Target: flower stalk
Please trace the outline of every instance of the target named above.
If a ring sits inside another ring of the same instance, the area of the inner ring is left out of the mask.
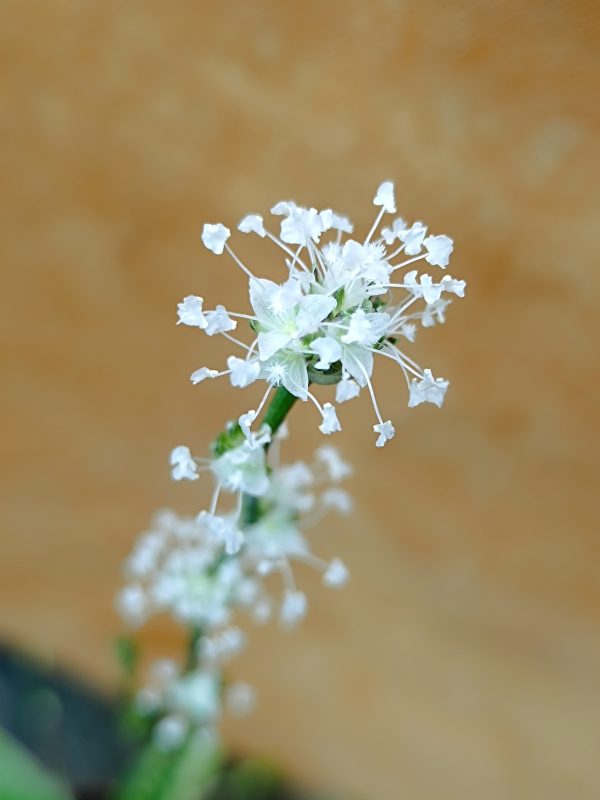
[[[120,800],[186,800],[192,775],[197,796],[209,785],[219,761],[218,722],[223,713],[243,714],[254,704],[250,687],[224,679],[224,668],[245,645],[246,633],[233,622],[242,614],[261,625],[276,616],[284,630],[294,627],[307,613],[308,599],[298,588],[293,567],[298,563],[319,570],[324,586],[337,589],[346,583],[350,572],[339,558],[325,559],[315,554],[308,531],[330,512],[349,514],[353,501],[340,485],[353,471],[333,446],[318,447],[312,462],[280,463],[281,443],[288,433],[283,423],[299,399],[320,413],[319,430],[327,437],[342,430],[336,407],[366,391],[373,407],[377,448],[395,437],[394,425],[382,415],[373,380],[375,361],[395,363],[407,384],[409,408],[428,402],[441,407],[449,382],[419,365],[404,349],[416,339],[417,329],[444,323],[450,295],[463,297],[466,284],[445,274],[440,278],[418,271],[423,266],[446,269],[454,245],[447,235],[429,235],[421,221],[408,225],[400,218],[381,228],[384,215],[396,213],[394,185],[386,180],[375,194],[376,217],[363,241],[354,238],[351,220],[328,209],[321,211],[287,202],[276,203],[271,213],[282,218],[279,237],[267,230],[260,214],[246,215],[237,226],[241,233],[254,235],[277,247],[285,278],[280,284],[256,276],[229,245],[230,230],[220,223],[204,225],[202,243],[216,255],[228,254],[247,282],[252,313],[230,312],[222,305],[205,310],[203,297],[188,295],[178,306],[178,324],[200,330],[208,336],[221,335],[241,350],[241,356],[230,355],[223,370],[203,366],[191,373],[191,384],[226,376],[234,388],[264,385],[259,401],[218,435],[209,458],[196,457],[185,444],[173,449],[170,459],[173,479],[196,481],[210,475],[215,483],[208,506],[193,517],[183,517],[171,511],[160,511],[125,563],[126,584],[118,596],[118,609],[130,628],[139,628],[156,614],[166,613],[188,630],[188,645],[181,664],[167,658],[155,662],[133,702],[138,714],[149,721],[152,737],[127,785],[139,792],[144,769],[149,793],[119,795]],[[334,395],[322,404],[311,390],[316,383]],[[274,593],[269,575],[277,577],[282,589]],[[245,326],[249,340],[235,329]],[[199,773],[193,763],[205,765]]]

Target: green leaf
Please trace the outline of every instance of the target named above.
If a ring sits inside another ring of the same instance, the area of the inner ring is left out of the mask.
[[[222,757],[216,744],[200,732],[193,732],[181,747],[175,750],[166,752],[159,749],[152,743],[148,744],[139,756],[117,795],[117,800],[202,800],[212,788],[221,768]]]
[[[56,778],[46,772],[42,766],[28,753],[26,749],[15,740],[5,731],[0,728],[0,797],[4,800],[72,800],[72,795],[60,783]]]
[[[235,766],[227,777],[226,786],[232,800],[273,800],[280,796],[284,785],[282,774],[278,769],[268,762],[255,759],[248,759]]]

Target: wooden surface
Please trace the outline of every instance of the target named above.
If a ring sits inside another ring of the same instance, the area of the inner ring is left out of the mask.
[[[400,211],[456,238],[453,273],[469,281],[468,299],[451,307],[447,327],[426,332],[416,347],[420,361],[453,380],[446,407],[408,410],[402,380],[392,368],[376,374],[383,405],[396,422],[397,438],[382,452],[374,450],[368,400],[343,409],[340,445],[357,466],[357,511],[349,523],[322,534],[322,550],[342,554],[354,573],[348,591],[332,595],[303,575],[313,604],[301,633],[259,632],[235,672],[256,684],[262,699],[253,719],[227,725],[228,738],[239,748],[272,755],[306,781],[378,800],[591,800],[600,796],[598,515],[597,222],[595,158],[598,138],[598,5],[590,2],[316,2],[92,2],[0,0],[0,70],[3,441],[0,566],[0,634],[110,686],[116,677],[110,646],[118,624],[111,607],[122,558],[157,504],[193,510],[205,500],[200,489],[170,484],[165,460],[171,447],[185,440],[200,452],[226,419],[249,407],[256,394],[224,391],[217,383],[192,388],[187,375],[199,365],[220,363],[226,348],[174,326],[174,305],[187,292],[243,308],[244,283],[229,265],[205,252],[198,242],[202,222],[220,220],[232,227],[245,211],[261,211],[282,197],[340,209],[367,226],[373,189],[384,177],[397,179]],[[318,438],[309,408],[296,412],[294,455],[305,455]],[[156,650],[168,652],[171,636],[164,625],[153,632]]]

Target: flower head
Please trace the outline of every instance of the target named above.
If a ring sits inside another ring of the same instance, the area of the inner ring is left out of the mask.
[[[380,229],[384,215],[397,213],[393,182],[385,181],[378,188],[373,201],[379,212],[365,239],[353,238],[353,227],[348,219],[332,211],[299,206],[291,200],[274,204],[271,213],[280,218],[280,238],[269,231],[261,214],[248,214],[237,226],[244,233],[254,233],[282,251],[285,270],[280,283],[255,276],[228,246],[229,229],[222,225],[205,225],[202,241],[215,253],[226,251],[248,279],[251,313],[230,314],[223,306],[205,310],[200,297],[188,296],[179,306],[179,322],[203,329],[208,335],[223,334],[245,350],[241,356],[231,356],[222,372],[204,369],[193,374],[195,382],[227,373],[233,386],[243,388],[261,380],[274,387],[283,386],[302,401],[311,399],[321,414],[320,430],[327,435],[341,428],[332,402],[321,405],[312,394],[310,383],[336,384],[335,400],[338,404],[355,398],[363,387],[368,389],[376,418],[377,446],[381,446],[393,437],[393,426],[381,416],[372,379],[375,361],[389,360],[399,366],[409,392],[409,407],[441,397],[439,380],[432,389],[426,371],[399,346],[399,341],[414,343],[419,322],[423,328],[444,321],[448,295],[464,297],[465,283],[445,274],[441,279],[419,270],[420,265],[445,269],[453,249],[453,241],[446,235],[429,235],[426,225],[419,221],[409,224],[399,217]],[[239,320],[246,321],[253,336],[246,343],[230,336]]]

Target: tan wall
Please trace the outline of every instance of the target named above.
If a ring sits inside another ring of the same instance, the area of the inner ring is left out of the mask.
[[[597,264],[592,261],[599,214],[592,201],[598,122],[598,5],[584,0],[529,2],[312,2],[92,2],[0,0],[0,77],[3,426],[0,584],[1,634],[108,684],[116,677],[109,642],[119,626],[111,608],[123,556],[157,504],[193,509],[202,503],[198,488],[171,485],[165,455],[182,440],[201,450],[225,419],[249,407],[249,397],[216,384],[190,387],[187,374],[204,363],[218,364],[227,349],[174,326],[174,304],[190,291],[242,308],[244,283],[228,264],[203,251],[197,235],[204,220],[235,221],[284,197],[347,211],[362,225],[370,223],[372,189],[382,178],[396,178],[402,215],[424,220],[457,240],[452,272],[469,281],[468,298],[452,307],[447,328],[427,332],[415,348],[421,360],[454,382],[445,409],[406,410],[403,383],[395,370],[380,369],[377,380],[385,407],[397,422],[397,439],[382,452],[374,450],[368,400],[343,409],[340,444],[357,465],[357,511],[349,524],[323,534],[324,552],[341,552],[355,575],[347,592],[331,595],[306,576],[313,603],[310,618],[299,634],[259,633],[235,672],[257,684],[262,704],[253,719],[228,726],[230,741],[251,751],[270,753],[310,783],[346,788],[378,800],[580,800],[600,797],[598,518]],[[296,455],[317,440],[315,416],[304,408],[296,415]],[[153,640],[167,648],[170,635],[164,625]]]

